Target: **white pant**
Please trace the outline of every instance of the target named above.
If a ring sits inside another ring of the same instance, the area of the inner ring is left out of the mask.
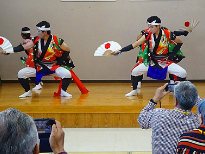
[[[182,78],[186,78],[187,74],[186,70],[184,69],[180,66],[174,63],[173,63],[169,65],[168,68],[168,73],[173,74],[177,76]],[[132,70],[131,75],[134,76],[138,76],[143,74],[147,72],[148,70],[148,66],[145,66],[143,62],[142,64],[140,64]]]
[[[36,77],[36,69],[31,67],[26,67],[22,69],[18,72],[18,78],[23,78],[25,79],[31,77]],[[62,78],[62,79],[65,78],[71,78],[71,74],[70,71],[62,67],[58,67],[55,71],[56,72],[50,75],[55,76]]]

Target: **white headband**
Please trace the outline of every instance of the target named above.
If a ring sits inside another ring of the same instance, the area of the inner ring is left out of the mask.
[[[160,25],[160,23],[156,23],[156,20],[152,21],[150,24],[148,21],[148,24],[155,25]]]
[[[37,27],[39,30],[44,31],[49,31],[50,30],[50,26],[49,28],[45,28],[45,26],[41,26],[43,27]]]
[[[25,34],[30,33],[30,30],[26,31],[21,31],[21,33]]]

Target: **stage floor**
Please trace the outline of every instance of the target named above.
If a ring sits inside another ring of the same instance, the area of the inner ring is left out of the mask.
[[[57,92],[58,88],[58,83],[44,83],[43,88],[44,89],[33,92],[33,96],[22,99],[19,98],[19,95],[23,94],[24,90],[19,83],[2,83],[2,86],[0,86],[0,111],[4,110],[10,107],[13,107],[32,116],[33,118],[48,117],[52,117],[62,122],[63,126],[66,128],[80,128],[119,127],[138,127],[136,120],[141,110],[148,102],[154,95],[156,88],[157,88],[165,83],[142,83],[142,88],[138,92],[138,96],[126,97],[124,95],[132,90],[130,83],[86,83],[84,84],[89,91],[89,94],[82,94],[78,88],[75,83],[71,83],[67,91],[68,93],[72,94],[73,98],[66,98],[58,96],[57,97],[53,97],[54,92]],[[170,93],[162,99],[161,104],[161,108],[173,108],[173,95],[174,94]],[[205,98],[205,83],[193,83],[197,88],[201,98]],[[196,112],[196,108],[194,108],[193,112]],[[156,107],[160,107],[159,103]],[[31,87],[33,86],[31,83]]]

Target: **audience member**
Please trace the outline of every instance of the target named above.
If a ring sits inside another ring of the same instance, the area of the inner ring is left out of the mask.
[[[205,153],[205,99],[203,99],[203,100],[199,102],[197,109],[200,115],[201,123],[201,125],[196,129],[195,129],[192,131],[187,132],[181,135],[180,140],[177,146],[177,154],[201,154]]]
[[[138,122],[142,129],[152,128],[152,154],[172,154],[176,153],[177,144],[179,140],[180,135],[188,131],[192,130],[196,128],[200,125],[198,114],[191,113],[191,111],[194,105],[198,103],[198,93],[196,88],[190,81],[184,81],[177,84],[174,88],[174,103],[175,109],[168,109],[158,108],[154,109],[157,104],[163,97],[170,92],[164,90],[167,85],[167,83],[157,89],[153,98],[149,101],[148,105],[143,108],[138,118]]]
[[[0,153],[3,154],[39,154],[39,140],[36,126],[35,125],[34,120],[28,115],[14,108],[8,108],[7,110],[0,112],[0,128],[1,132],[0,139]],[[56,122],[57,123],[52,126],[52,130],[50,138],[50,145],[54,153],[55,154],[62,154],[66,153],[64,149],[64,133],[61,126],[60,122],[56,121]]]

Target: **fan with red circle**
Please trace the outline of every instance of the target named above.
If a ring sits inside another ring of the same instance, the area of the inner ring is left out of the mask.
[[[197,25],[200,21],[199,21],[196,19],[191,19],[185,22],[184,23],[181,27],[180,29],[183,30],[185,30],[189,32],[193,32],[192,31]]]
[[[0,37],[0,52],[3,53],[1,52],[6,51],[6,53],[13,53],[14,52],[13,49],[12,45],[9,40],[1,36]]]
[[[104,43],[98,47],[94,54],[94,56],[109,56],[110,55],[112,51],[117,51],[121,49],[121,47],[117,42],[111,41],[109,41]]]

